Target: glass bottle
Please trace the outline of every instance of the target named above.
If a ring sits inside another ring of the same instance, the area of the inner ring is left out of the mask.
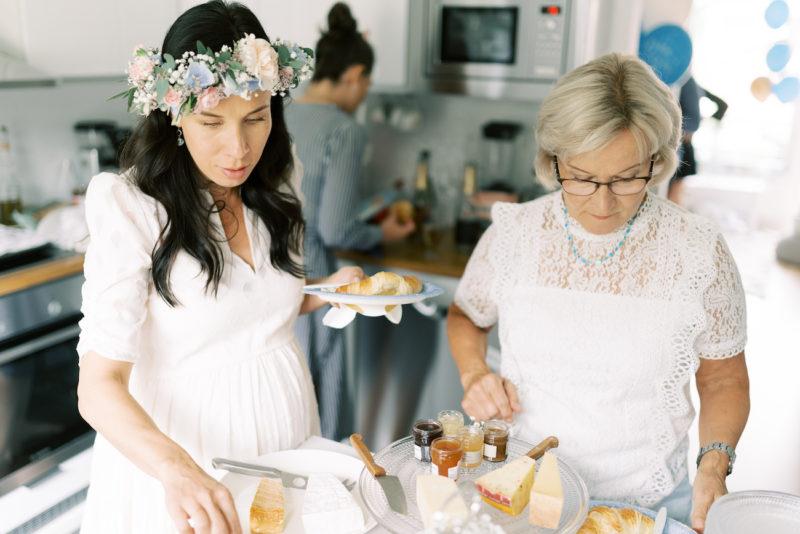
[[[476,182],[477,168],[475,164],[471,162],[465,165],[464,172],[462,197],[458,217],[456,224],[455,237],[457,247],[467,250],[472,248],[477,242],[482,232],[483,227],[472,200],[474,194],[476,189]]]
[[[431,227],[432,217],[436,202],[430,172],[430,153],[427,149],[420,152],[416,170],[414,190],[412,198],[412,203],[414,207],[414,220],[417,230],[417,236],[425,245],[430,245],[430,238],[429,234]]]
[[[0,125],[0,224],[11,225],[15,224],[13,213],[22,210],[20,187],[14,176],[14,168],[10,140],[10,135],[8,129],[5,125]]]

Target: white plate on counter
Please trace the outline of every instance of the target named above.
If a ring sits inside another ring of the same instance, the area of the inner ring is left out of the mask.
[[[311,449],[281,451],[264,455],[252,461],[253,463],[304,476],[308,476],[314,473],[330,473],[342,480],[357,481],[351,492],[364,514],[365,526],[362,532],[366,532],[375,527],[376,523],[367,510],[359,494],[358,487],[358,480],[364,464],[354,457],[334,452]],[[256,477],[227,472],[220,481],[231,491],[241,523],[244,532],[249,532],[249,510],[260,479]],[[285,501],[285,519],[284,534],[305,534],[302,519],[302,513],[305,490],[293,488],[284,487]]]

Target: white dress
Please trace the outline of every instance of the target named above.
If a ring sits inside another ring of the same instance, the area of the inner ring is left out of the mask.
[[[599,265],[584,265],[575,259],[567,238],[561,193],[556,192],[522,205],[498,204],[493,208],[493,222],[472,255],[456,295],[456,303],[480,328],[498,324],[501,344],[501,373],[518,386],[524,410],[515,418],[522,437],[534,443],[552,433],[560,438],[559,452],[585,478],[591,496],[651,506],[665,498],[687,475],[688,430],[695,414],[689,394],[690,379],[703,358],[724,359],[742,352],[746,341],[745,299],[737,269],[721,235],[709,222],[661,198],[647,195],[629,236],[615,257]],[[623,229],[608,235],[592,235],[570,217],[570,229],[581,257],[592,260],[610,252],[623,236]]]
[[[255,270],[223,244],[225,267],[216,297],[204,291],[206,277],[195,260],[181,250],[173,266],[170,281],[180,305],[171,308],[154,291],[151,275],[151,254],[166,216],[162,206],[118,175],[104,173],[93,178],[86,195],[86,216],[91,240],[86,254],[81,329],[78,354],[93,351],[107,358],[133,363],[129,391],[163,432],[183,447],[201,467],[217,478],[222,474],[213,470],[210,461],[215,456],[245,459],[278,450],[295,448],[311,435],[320,433],[317,408],[307,364],[294,336],[294,324],[301,304],[303,280],[274,269],[269,260],[269,232],[256,215],[245,207],[246,228],[250,241]],[[136,467],[99,434],[94,445],[92,473],[82,532],[92,534],[175,532],[165,506],[162,484]],[[218,215],[212,216],[213,224],[222,232]]]

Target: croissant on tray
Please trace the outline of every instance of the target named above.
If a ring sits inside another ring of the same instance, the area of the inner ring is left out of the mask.
[[[591,509],[586,520],[577,534],[652,534],[654,527],[654,520],[638,511],[631,508],[614,508],[603,506],[598,506]]]
[[[423,285],[420,279],[414,276],[403,276],[390,272],[379,272],[374,275],[366,279],[341,286],[336,289],[336,293],[341,293],[357,295],[373,296],[377,295],[386,296],[406,295],[419,293],[422,289]]]

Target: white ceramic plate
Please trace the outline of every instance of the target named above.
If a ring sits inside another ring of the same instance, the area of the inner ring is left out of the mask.
[[[711,507],[708,514],[705,531],[709,534],[745,534],[749,533],[778,534],[796,534],[800,532],[800,496],[777,492],[753,490],[729,493],[717,500]]]
[[[655,519],[657,512],[643,507],[614,501],[601,501],[591,500],[589,503],[589,510],[591,513],[591,508],[597,506],[605,506],[613,508],[632,508],[653,519]],[[664,529],[663,534],[695,534],[695,531],[682,523],[668,517]]]
[[[368,512],[359,494],[357,483],[364,464],[354,457],[328,451],[309,449],[301,449],[276,452],[262,456],[251,462],[305,476],[315,473],[326,472],[334,475],[341,480],[357,481],[351,492],[364,513],[365,527],[362,532],[367,532],[377,524]],[[249,510],[260,478],[232,473],[227,473],[221,480],[232,493],[244,532],[249,532]],[[284,487],[286,519],[284,533],[289,534],[301,534],[305,532],[302,521],[302,510],[305,490]]]
[[[346,304],[354,304],[360,307],[378,307],[382,308],[386,306],[411,304],[441,295],[444,289],[430,283],[424,281],[422,290],[419,293],[407,295],[384,296],[380,295],[371,296],[336,293],[335,289],[341,285],[322,284],[305,286],[303,290],[304,293],[317,296],[323,300],[331,303]]]

